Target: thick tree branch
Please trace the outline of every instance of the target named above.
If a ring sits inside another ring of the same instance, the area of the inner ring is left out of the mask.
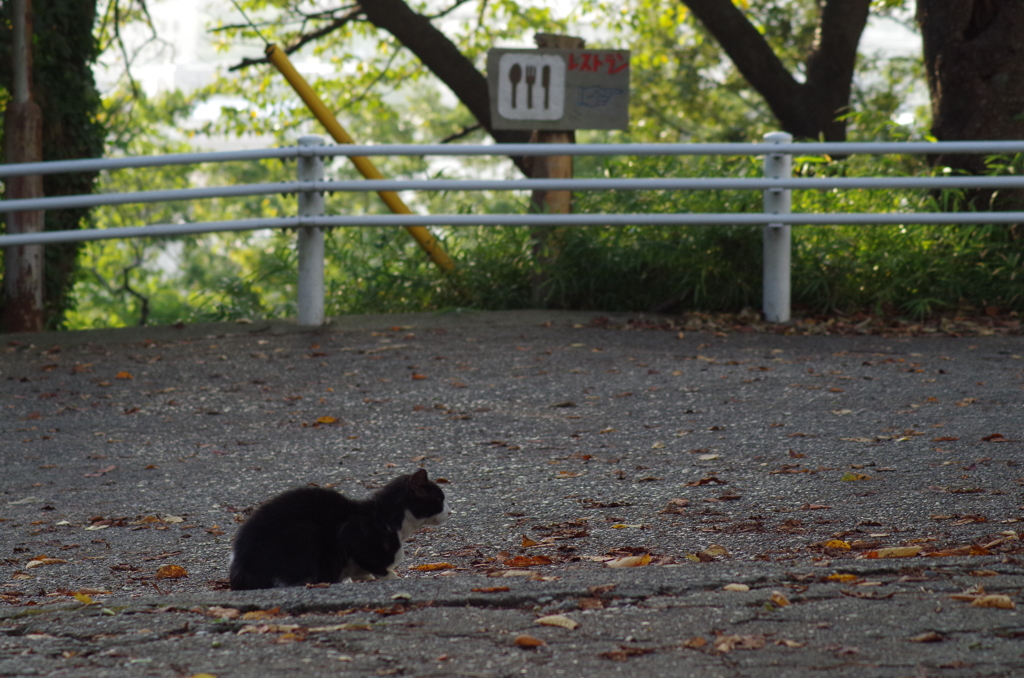
[[[858,42],[867,20],[870,0],[827,0],[823,1],[816,45],[806,62],[806,81],[800,84],[786,68],[764,38],[731,0],[682,0],[716,39],[750,85],[761,94],[784,129],[798,137],[815,138],[822,134],[828,140],[845,140],[845,123],[835,121],[848,105]]]
[[[362,7],[366,18],[378,28],[388,31],[419,58],[422,63],[444,82],[495,140],[501,143],[526,143],[529,139],[529,132],[517,131],[500,131],[492,128],[487,80],[450,40],[443,33],[433,26],[428,18],[415,12],[403,0],[364,0]],[[513,158],[517,165],[526,171],[521,158]]]

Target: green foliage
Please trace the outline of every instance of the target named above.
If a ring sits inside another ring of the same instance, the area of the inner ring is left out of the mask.
[[[846,312],[866,308],[917,315],[974,304],[1024,309],[1016,279],[1024,253],[1013,232],[1001,227],[881,227],[816,226],[794,228],[793,276],[794,302],[811,311]],[[294,315],[296,254],[294,232],[261,232],[133,242],[110,241],[88,244],[77,288],[79,307],[68,323],[75,327]],[[569,228],[545,276],[550,307],[619,311],[733,310],[761,305],[760,227],[632,227]],[[620,7],[589,0],[579,5],[605,37],[590,46],[631,46],[633,57],[632,129],[628,132],[581,132],[579,141],[752,141],[776,127],[770,112],[681,3],[631,0]],[[363,227],[328,231],[326,276],[328,315],[461,308],[509,309],[533,306],[537,262],[528,229],[509,227],[434,228],[459,270],[454,277],[442,275],[402,229]],[[310,81],[357,140],[383,143],[434,142],[475,123],[465,107],[447,102],[436,81],[405,49],[364,22],[349,21],[291,57],[301,72],[310,73],[302,54],[313,54],[331,67]],[[143,154],[182,151],[195,136],[257,134],[291,145],[300,134],[323,133],[281,77],[267,64],[229,74],[189,98],[176,93],[149,100],[127,86],[107,102],[111,149],[120,154]],[[854,140],[920,139],[927,111],[919,112],[920,127],[900,127],[891,120],[907,108],[908,93],[922,82],[920,61],[863,55],[847,129]],[[487,47],[539,31],[564,32],[568,25],[548,8],[523,9],[511,0],[481,3],[461,20],[445,18],[445,31],[480,68]],[[98,209],[94,219],[103,227],[295,214],[294,197],[268,197]],[[760,212],[759,192],[614,192],[577,194],[575,208],[578,212]],[[291,180],[295,164],[267,162],[118,172],[101,176],[103,191]],[[761,176],[757,158],[578,158],[576,176]],[[743,2],[786,65],[797,73],[813,40],[815,1],[750,0]],[[887,190],[794,194],[794,211],[920,211],[962,204],[961,196]],[[265,35],[283,46],[338,19],[355,6],[313,13],[297,0],[247,0],[243,5]],[[932,173],[918,158],[801,158],[794,169],[802,176],[900,176]],[[508,160],[374,159],[387,177],[519,176]],[[524,193],[417,194],[407,199],[414,211],[471,214],[528,211]],[[224,110],[216,122],[192,131],[181,124],[196,103],[217,95],[238,95],[249,104]],[[372,214],[386,211],[374,195],[336,194],[327,197],[328,214]],[[256,36],[248,27],[222,24],[213,33],[226,47]],[[329,178],[358,177],[343,158],[329,164]],[[901,0],[877,0],[876,13],[900,12]],[[1005,160],[1001,172],[1019,171],[1019,164]],[[444,11],[433,3],[421,12]],[[483,140],[479,131],[465,140]]]

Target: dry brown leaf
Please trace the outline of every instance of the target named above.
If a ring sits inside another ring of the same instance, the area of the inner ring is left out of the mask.
[[[273,608],[264,610],[254,610],[243,613],[240,617],[244,620],[271,619],[283,617],[288,615],[281,612],[280,606],[278,606]]]
[[[779,607],[784,607],[790,605],[791,603],[787,597],[783,593],[779,591],[772,591],[770,598],[770,602],[774,604]]]
[[[525,535],[522,535],[521,547],[526,548],[540,545],[540,543],[532,539]]]
[[[760,649],[764,647],[766,641],[764,635],[760,634],[753,635],[720,635],[715,638],[714,644],[714,648],[717,652],[726,653],[734,649],[747,650]]]
[[[683,643],[683,647],[691,649],[701,649],[707,645],[707,641],[704,637],[700,636],[690,638]]]
[[[869,551],[865,555],[866,558],[874,559],[877,558],[890,558],[915,557],[921,553],[923,547],[917,546],[909,546],[907,547],[895,547],[885,548]]]
[[[507,586],[494,586],[492,587],[479,587],[471,588],[471,592],[486,593],[494,593],[507,592],[511,589]]]
[[[843,582],[844,583],[857,581],[859,579],[857,575],[851,574],[847,574],[833,573],[824,578],[827,581]]]
[[[206,611],[207,616],[232,620],[238,618],[241,614],[238,609],[218,606],[210,606]]]
[[[784,646],[790,648],[797,648],[804,647],[807,643],[792,640],[788,639],[779,639],[774,644]]]
[[[517,646],[529,648],[534,648],[543,646],[547,644],[546,642],[542,640],[527,634],[518,634],[514,640],[514,642]]]
[[[188,577],[188,574],[185,568],[177,565],[164,565],[157,569],[156,578],[159,579],[175,579]]]
[[[908,639],[911,642],[940,642],[944,639],[942,635],[936,632],[932,631],[923,633]]]
[[[601,653],[597,656],[615,661],[625,661],[629,658],[635,656],[640,656],[652,653],[656,650],[649,648],[643,648],[621,645],[619,649]]]
[[[651,557],[649,553],[644,555],[623,557],[614,559],[606,562],[605,565],[612,568],[637,567],[646,566],[651,562]]]
[[[551,626],[556,626],[572,630],[580,626],[579,622],[563,615],[547,615],[534,620],[535,625],[536,624]]]
[[[748,585],[740,583],[731,583],[723,586],[723,590],[733,592],[745,592],[750,590],[750,587]]]
[[[508,567],[518,568],[552,564],[552,558],[542,555],[535,556],[517,556],[505,560],[503,564]]]
[[[52,558],[45,556],[36,556],[24,566],[28,569],[53,564],[60,564],[67,563],[66,559]]]
[[[456,566],[447,562],[440,562],[438,563],[428,563],[415,566],[408,569],[420,571],[433,571],[455,569]]]
[[[996,594],[980,595],[971,602],[971,606],[978,607],[1006,609],[1015,609],[1016,606],[1013,600],[1007,595]]]
[[[827,548],[833,548],[847,550],[851,550],[851,545],[847,542],[842,540],[836,539],[827,541],[824,545]]]

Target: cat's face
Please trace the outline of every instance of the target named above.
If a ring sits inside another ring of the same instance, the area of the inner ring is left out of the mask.
[[[410,477],[405,526],[403,532],[410,528],[414,531],[420,527],[430,525],[440,525],[449,519],[451,512],[450,506],[446,500],[444,491],[435,483],[430,481],[425,470],[420,469]]]

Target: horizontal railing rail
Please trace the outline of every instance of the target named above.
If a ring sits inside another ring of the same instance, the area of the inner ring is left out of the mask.
[[[657,156],[690,155],[759,156],[769,152],[796,156],[826,156],[910,154],[919,155],[965,154],[998,155],[1024,153],[1024,141],[996,141],[958,142],[806,142],[771,144],[755,143],[633,144],[512,144],[448,145],[444,144],[346,145],[316,147],[315,151],[302,146],[232,151],[188,153],[156,156],[86,159],[0,165],[0,177],[126,169],[163,166],[277,159],[287,160],[302,157],[406,156],[415,157],[442,156],[505,156],[509,157],[548,156]]]
[[[981,189],[1024,189],[1024,176],[943,176],[939,177],[819,177],[780,179],[750,178],[596,178],[574,179],[515,179],[499,180],[449,179],[361,180],[301,182],[281,182],[244,185],[64,196],[0,201],[0,213],[9,212],[148,203],[309,192],[327,192],[433,191],[442,192],[465,191],[590,191],[613,190],[647,191],[686,190],[692,191],[723,190],[855,190],[923,189],[928,190]]]
[[[300,168],[299,181],[49,197],[0,201],[0,213],[287,194],[313,196],[331,192],[474,191],[690,191],[755,190],[764,193],[763,213],[504,214],[378,214],[336,215],[310,214],[300,209],[299,216],[165,224],[0,235],[0,248],[125,238],[186,236],[219,232],[290,228],[300,229],[300,250],[310,233],[329,227],[387,226],[486,226],[765,225],[765,316],[779,322],[789,319],[789,226],[794,225],[832,225],[1024,223],[1024,212],[915,212],[792,214],[789,207],[792,190],[930,190],[1024,189],[1024,176],[826,177],[791,177],[793,158],[866,154],[956,154],[1009,155],[1024,153],[1024,141],[940,142],[856,142],[792,143],[788,134],[766,134],[766,143],[652,144],[324,145],[319,137],[305,137],[298,146],[223,152],[202,152],[143,157],[104,158],[0,165],[0,179],[19,176],[278,159],[307,163],[305,173]],[[581,156],[668,156],[689,155],[764,156],[764,177],[691,177],[548,179],[455,179],[323,180],[321,159],[339,156],[487,156],[515,157],[560,155]],[[319,298],[320,313],[301,308],[312,296],[300,289],[300,318],[322,318],[323,298]],[[319,255],[322,287],[322,240],[314,257],[300,255],[300,269]],[[299,270],[300,288],[318,274]]]

